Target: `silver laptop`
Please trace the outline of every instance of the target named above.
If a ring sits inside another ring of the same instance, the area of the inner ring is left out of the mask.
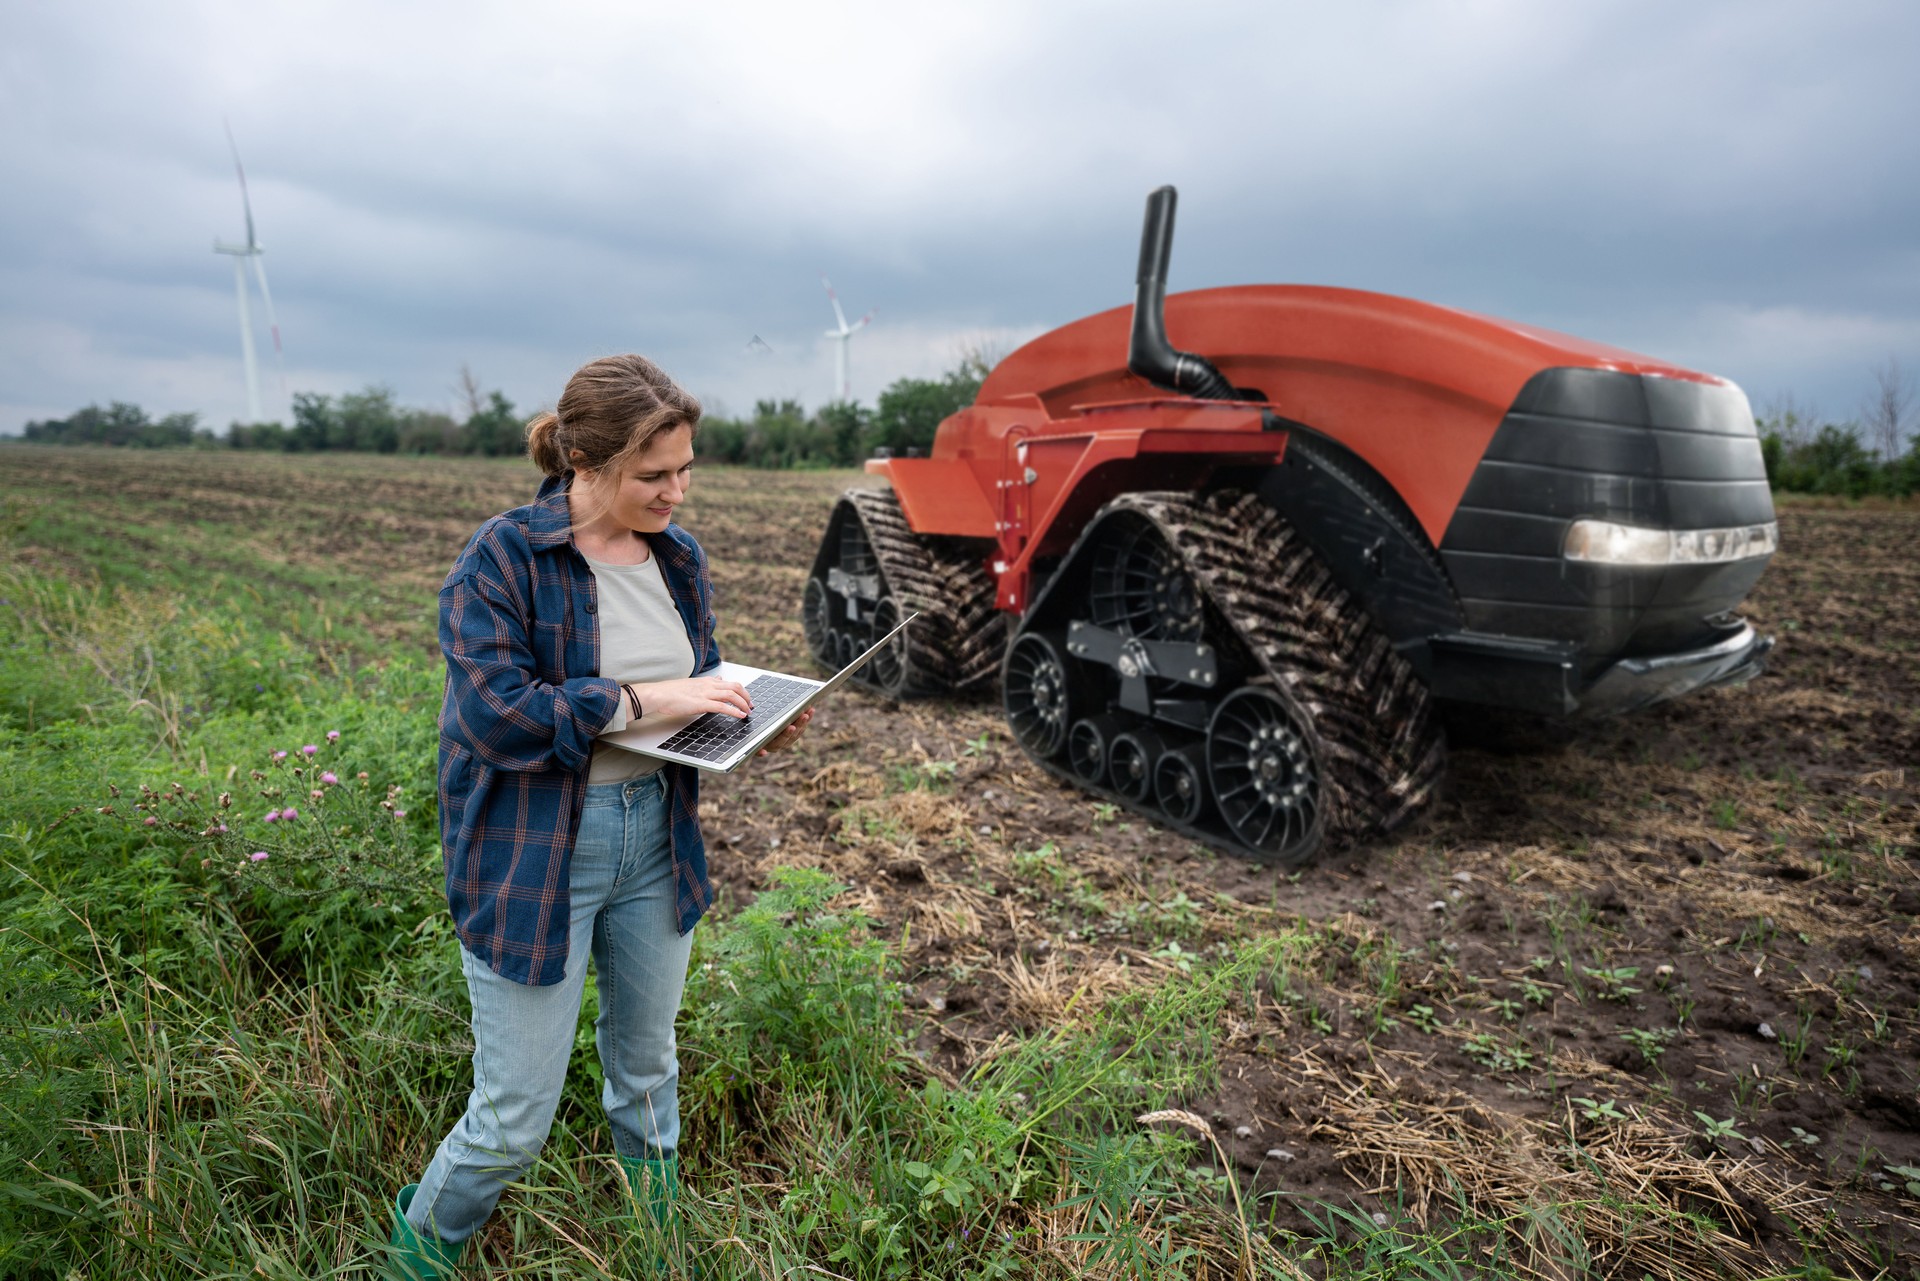
[[[729,772],[755,753],[817,701],[840,686],[897,637],[918,616],[916,612],[904,620],[825,682],[724,661],[710,674],[738,682],[748,690],[754,709],[746,718],[733,718],[717,712],[674,718],[649,726],[633,727],[601,736],[599,740],[637,753],[716,772]]]

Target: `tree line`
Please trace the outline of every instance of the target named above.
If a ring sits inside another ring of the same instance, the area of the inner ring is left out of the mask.
[[[84,408],[66,418],[27,423],[22,438],[36,443],[144,448],[224,448],[297,453],[339,451],[416,455],[516,456],[524,452],[526,417],[499,391],[485,392],[463,371],[464,416],[398,405],[392,389],[376,386],[337,396],[301,391],[292,396],[291,423],[233,423],[222,437],[203,425],[197,413],[177,413],[155,420],[137,405],[121,402]],[[852,466],[882,450],[901,456],[929,450],[939,421],[972,402],[988,369],[985,359],[970,355],[940,379],[900,378],[880,394],[876,407],[836,401],[810,413],[795,400],[761,401],[749,417],[707,416],[696,440],[696,455],[706,461],[766,468]]]
[[[1916,389],[1914,373],[1892,357],[1873,368],[1874,389],[1854,419],[1836,422],[1798,404],[1791,395],[1777,397],[1756,418],[1769,483],[1774,490],[1853,497],[1910,495],[1920,492],[1920,433],[1916,433]]]
[[[198,414],[177,412],[155,420],[134,404],[91,405],[64,419],[28,423],[23,434],[28,441],[144,448],[226,448],[297,452],[344,451],[430,455],[516,456],[524,451],[525,418],[500,391],[486,392],[463,370],[464,416],[399,406],[391,389],[376,386],[336,396],[301,391],[293,396],[292,423],[233,424],[223,438],[202,425]],[[940,379],[896,379],[872,406],[837,401],[810,412],[794,399],[764,400],[747,417],[708,416],[696,441],[696,455],[705,461],[765,468],[846,467],[884,451],[901,457],[928,451],[940,421],[973,401],[990,365],[979,355],[970,355]],[[1920,434],[1914,433],[1916,392],[1912,373],[1891,360],[1875,370],[1876,392],[1854,419],[1833,420],[1782,396],[1761,411],[1756,421],[1768,480],[1775,490],[1853,497],[1920,493]]]

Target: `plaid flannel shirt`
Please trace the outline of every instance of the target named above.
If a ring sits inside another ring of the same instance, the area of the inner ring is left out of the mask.
[[[594,577],[571,539],[567,475],[545,481],[533,503],[491,518],[475,533],[447,576],[439,595],[439,633],[447,664],[447,684],[439,724],[438,798],[447,896],[460,942],[503,977],[541,987],[561,981],[568,951],[570,858],[580,825],[595,737],[613,717],[620,694],[615,681],[599,676],[600,641]],[[719,666],[711,585],[704,553],[687,531],[672,525],[648,539],[693,646],[695,676]],[[698,778],[694,768],[669,763],[661,771],[669,807],[679,930],[689,931],[710,904],[712,895],[697,814]]]

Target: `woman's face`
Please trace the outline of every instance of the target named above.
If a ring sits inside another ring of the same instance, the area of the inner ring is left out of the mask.
[[[683,425],[656,433],[645,449],[621,466],[616,476],[613,471],[582,473],[603,504],[605,517],[619,526],[641,533],[658,533],[664,531],[689,490],[694,456],[692,431]]]

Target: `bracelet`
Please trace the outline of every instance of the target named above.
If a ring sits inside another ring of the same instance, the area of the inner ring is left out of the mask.
[[[642,718],[643,712],[635,687],[629,684],[621,687],[628,703],[630,719],[636,721]]]

